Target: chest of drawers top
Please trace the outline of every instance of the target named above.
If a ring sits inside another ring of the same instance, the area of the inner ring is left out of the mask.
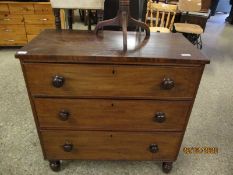
[[[149,65],[166,63],[175,64],[177,63],[182,64],[195,64],[199,65],[204,64],[208,64],[209,60],[180,34],[152,34],[149,39],[144,40],[144,36],[134,32],[128,34],[128,51],[123,53],[123,47],[122,43],[123,38],[121,32],[105,31],[97,37],[94,33],[83,31],[67,31],[45,30],[35,39],[16,53],[16,57],[20,59],[24,62],[44,62],[67,63],[108,63],[112,64],[116,63],[127,64],[151,64]]]

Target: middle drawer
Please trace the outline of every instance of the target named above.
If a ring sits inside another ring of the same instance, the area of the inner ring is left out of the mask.
[[[25,29],[24,25],[15,25],[9,24],[11,25],[0,25],[0,36],[2,37],[8,35],[13,35],[11,34],[15,35],[13,34],[18,35],[26,35]]]
[[[182,131],[185,125],[186,118],[191,104],[189,101],[166,101],[144,100],[114,100],[84,99],[46,99],[36,98],[35,103],[39,124],[41,128],[53,128],[85,130],[110,130],[133,131]]]

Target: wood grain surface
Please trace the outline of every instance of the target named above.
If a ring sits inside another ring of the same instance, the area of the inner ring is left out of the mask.
[[[138,97],[163,99],[166,98],[185,98],[189,99],[193,97],[196,85],[198,83],[202,68],[200,67],[185,67],[139,66],[130,66],[120,65],[116,66],[110,65],[63,64],[24,64],[30,90],[33,96],[66,96],[73,97],[78,96],[99,97],[103,96],[108,97]],[[174,80],[175,84],[174,88],[167,90],[161,89],[161,84],[165,78],[170,78]],[[60,88],[55,88],[52,84],[53,77],[57,75],[64,77],[64,85]]]
[[[122,52],[123,45],[122,44],[122,32],[105,31],[97,36],[94,33],[85,31],[66,31],[46,30],[39,35],[35,40],[20,50],[21,51],[27,51],[27,54],[16,54],[16,57],[21,59],[25,62],[51,62],[94,63],[131,63],[138,64],[147,63],[145,64],[164,63],[203,64],[209,63],[209,60],[187,40],[186,40],[182,34],[161,34],[155,33],[151,35],[149,39],[144,40],[144,36],[134,32],[128,32],[128,52]]]

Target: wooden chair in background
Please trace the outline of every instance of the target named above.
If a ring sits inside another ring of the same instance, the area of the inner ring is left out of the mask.
[[[158,3],[154,2],[151,0],[149,0],[148,3],[147,7],[147,11],[145,21],[145,23],[148,23],[149,20],[150,31],[153,32],[170,33],[173,28],[173,26],[177,10],[177,5],[174,5],[162,3]]]
[[[202,49],[202,44],[201,33],[202,35],[204,31],[202,27],[198,25],[194,24],[187,23],[187,21],[183,22],[185,23],[175,23],[174,25],[176,33],[177,32],[183,33],[187,38],[187,39],[195,45],[198,47],[196,48]],[[202,0],[179,0],[178,9],[182,12],[187,16],[188,16],[190,12],[200,12],[200,11],[202,7]]]
[[[68,9],[68,25],[69,29],[72,29],[73,14],[73,10],[76,9],[82,9],[91,11],[92,10],[97,10],[98,19],[101,20],[103,19],[104,1],[106,0],[50,0],[51,2],[52,7],[54,10],[55,19],[56,29],[60,30],[62,27],[61,18],[61,14],[60,10],[63,9]],[[91,30],[90,24],[90,20],[89,22],[88,29]]]

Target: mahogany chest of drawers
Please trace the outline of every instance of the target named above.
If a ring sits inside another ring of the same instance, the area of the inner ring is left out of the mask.
[[[154,34],[148,39],[140,41],[139,35],[135,33],[128,33],[128,52],[122,52],[122,37],[121,32],[104,32],[98,37],[92,33],[84,31],[64,31],[46,30],[15,54],[20,60],[40,140],[45,160],[50,160],[50,167],[56,172],[60,167],[60,160],[80,159],[85,160],[154,160],[163,162],[163,172],[170,172],[173,163],[177,158],[201,78],[205,65],[210,62],[180,34]]]

